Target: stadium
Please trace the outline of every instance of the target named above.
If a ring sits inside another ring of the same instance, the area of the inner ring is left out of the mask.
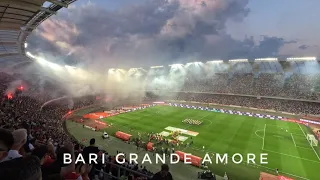
[[[0,112],[0,179],[16,180],[21,179],[35,180],[86,179],[102,180],[127,179],[164,179],[187,180],[203,179],[270,180],[315,180],[319,179],[320,159],[320,148],[318,142],[320,138],[320,57],[307,55],[299,56],[270,54],[266,57],[251,56],[215,59],[189,57],[184,59],[165,61],[156,57],[166,53],[163,49],[158,52],[141,44],[151,41],[144,35],[138,47],[142,46],[155,54],[154,59],[140,64],[139,57],[128,52],[127,56],[113,56],[117,51],[108,55],[118,59],[113,63],[109,58],[105,61],[93,61],[87,52],[103,45],[88,47],[84,53],[85,40],[79,37],[80,32],[71,23],[59,23],[61,29],[57,30],[53,25],[59,21],[53,18],[59,13],[72,12],[84,11],[74,0],[43,0],[21,1],[15,0],[0,2],[0,89],[2,96]],[[115,47],[103,47],[106,52],[119,47],[120,35],[128,33],[119,27],[116,31],[117,42]],[[157,13],[163,12],[163,8],[181,6],[189,7],[178,0],[182,4],[166,4],[160,8],[156,6]],[[49,42],[54,42],[57,48],[47,48],[37,36],[44,38]],[[70,57],[75,56],[79,58],[91,59],[88,63],[79,63]],[[75,35],[77,39],[68,45],[69,33]],[[176,28],[178,24],[166,26],[166,31],[159,34],[170,33],[169,27]],[[58,46],[68,55],[61,56],[56,52]],[[209,1],[202,1],[201,7],[211,7]],[[70,163],[65,163],[65,154],[70,154]],[[60,30],[64,31],[56,37],[50,34]],[[96,161],[90,162],[91,157],[90,153],[96,155]],[[137,35],[129,38],[138,41],[141,36]],[[111,15],[122,17],[125,12]],[[90,0],[87,5],[89,9],[93,7]],[[131,63],[126,61],[127,57],[134,59]],[[58,38],[68,39],[63,42]],[[102,58],[98,55],[92,59]]]

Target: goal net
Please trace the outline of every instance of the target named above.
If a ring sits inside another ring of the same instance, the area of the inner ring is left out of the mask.
[[[315,137],[314,135],[310,134],[308,134],[307,137],[307,139],[311,146],[317,146],[318,145],[318,141]]]

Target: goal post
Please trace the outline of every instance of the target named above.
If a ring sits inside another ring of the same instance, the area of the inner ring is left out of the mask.
[[[311,146],[318,146],[318,141],[315,137],[314,135],[310,134],[308,134],[307,137],[307,139]]]

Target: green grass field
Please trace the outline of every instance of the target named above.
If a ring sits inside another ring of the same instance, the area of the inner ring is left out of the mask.
[[[268,165],[258,165],[244,163],[240,164],[236,164],[230,163],[226,165],[220,164],[215,164],[209,165],[210,169],[215,173],[222,176],[226,171],[231,179],[255,180],[259,178],[260,171],[275,174],[275,169],[279,168],[279,174],[296,179],[309,179],[313,180],[320,179],[320,158],[319,160],[320,152],[319,147],[311,147],[305,136],[312,131],[303,125],[282,121],[227,114],[183,108],[166,106],[157,106],[124,114],[103,119],[106,123],[113,123],[113,127],[105,129],[111,134],[118,130],[137,136],[138,132],[143,133],[169,131],[164,129],[169,126],[197,132],[200,134],[193,138],[194,144],[190,147],[182,147],[177,149],[203,157],[204,153],[228,153],[230,156],[236,153],[244,154],[244,161],[247,153],[254,153],[258,157],[260,153],[268,153]],[[200,125],[187,125],[181,121],[187,118],[200,120],[204,122]],[[190,141],[189,137],[186,142]],[[260,163],[258,159],[256,163]],[[188,135],[183,136],[190,137]]]
[[[194,143],[191,147],[180,149],[185,152],[189,152],[202,157],[206,152],[227,153],[231,155],[235,153],[240,153],[244,155],[248,153],[255,153],[258,158],[260,153],[268,153],[268,164],[263,166],[247,165],[245,163],[241,165],[229,164],[225,168],[222,164],[216,165],[211,165],[212,170],[221,175],[228,169],[229,176],[238,177],[241,179],[257,179],[260,171],[274,173],[275,169],[279,168],[281,174],[292,177],[296,179],[319,179],[320,162],[319,155],[319,149],[310,146],[305,136],[309,131],[304,125],[300,125],[288,122],[234,115],[175,107],[163,106],[155,106],[147,109],[119,115],[105,119],[106,122],[113,123],[115,127],[114,131],[119,129],[134,135],[138,132],[163,132],[169,126],[199,132],[199,135],[193,138]],[[188,125],[181,121],[187,118],[200,120],[204,122],[200,126]],[[202,149],[205,145],[205,151],[204,153]]]

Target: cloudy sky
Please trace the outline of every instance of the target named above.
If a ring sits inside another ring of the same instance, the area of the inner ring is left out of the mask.
[[[44,22],[28,39],[30,51],[35,54],[40,53],[53,61],[61,61],[99,67],[103,65],[109,67],[137,67],[219,59],[250,58],[281,56],[320,56],[320,22],[318,24],[320,0],[90,0],[78,0],[78,1]]]

